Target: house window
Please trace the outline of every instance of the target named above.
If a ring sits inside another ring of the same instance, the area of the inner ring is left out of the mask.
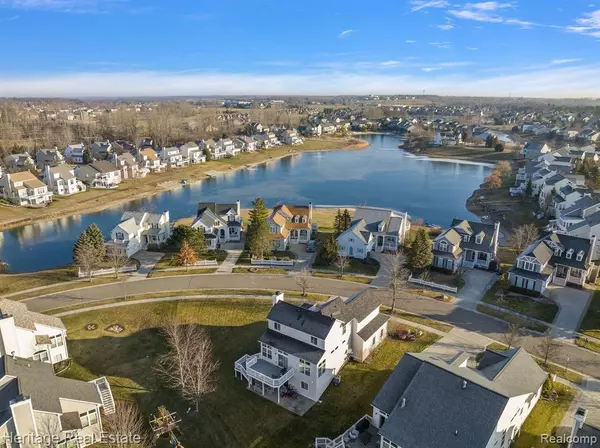
[[[96,423],[97,423],[98,419],[97,414],[95,409],[84,413],[80,413],[79,415],[82,428],[84,428]]]
[[[305,390],[308,390],[308,384],[306,382],[302,381],[301,382],[301,388]]]
[[[464,235],[463,237],[463,241],[465,242],[469,242],[470,240],[470,236],[468,235]]]
[[[342,331],[342,334],[343,336],[346,332],[346,324],[344,323],[342,323],[341,327]]]
[[[485,252],[478,252],[477,259],[484,262],[487,262],[487,253]]]
[[[569,259],[571,259],[574,252],[573,249],[569,249],[566,254],[566,258]]]
[[[382,437],[382,439],[381,448],[400,448],[396,444],[387,439]]]
[[[272,359],[272,347],[264,344],[262,346],[262,357],[265,358]]]
[[[299,362],[299,371],[300,373],[305,375],[310,376],[311,370],[311,366],[310,362],[300,359]]]
[[[326,360],[322,360],[318,365],[318,375],[319,377],[323,375],[325,373],[326,369]]]
[[[42,350],[33,354],[33,360],[45,362],[49,361],[49,356],[47,350]]]
[[[375,346],[376,342],[376,336],[374,336],[372,340],[372,346]]]
[[[442,241],[439,243],[439,247],[440,251],[446,252],[447,250],[447,245],[446,241]]]
[[[294,218],[294,223],[298,223],[299,222],[299,218],[300,217],[296,216]]]
[[[307,221],[307,220],[306,216],[302,216],[302,223],[306,223]]]
[[[481,244],[483,240],[483,237],[481,236],[477,236],[476,239],[476,244]]]
[[[583,251],[579,251],[576,258],[578,262],[579,261],[582,261],[584,256],[584,252]]]
[[[318,339],[316,337],[312,336],[311,337],[311,344],[316,345],[318,345]]]
[[[281,325],[279,323],[275,322],[274,324],[274,328],[276,331],[280,331],[281,329]]]
[[[353,238],[349,238],[349,243],[353,243],[354,241],[354,239]]]
[[[64,342],[62,334],[58,334],[60,335],[57,335],[50,337],[51,341],[51,347],[54,348],[59,347],[64,345]]]
[[[277,233],[277,226],[273,225],[271,225],[270,228],[270,232],[273,233]]]
[[[384,331],[383,327],[380,331],[380,338],[382,339],[384,336]]]
[[[563,255],[562,254],[563,250],[561,248],[557,247],[554,251],[554,255],[559,256],[559,257]]]
[[[363,249],[359,249],[361,248],[357,249],[357,253],[362,254],[363,253]]]
[[[124,234],[121,232],[117,232],[116,235],[116,239],[119,240],[123,241],[124,239]]]

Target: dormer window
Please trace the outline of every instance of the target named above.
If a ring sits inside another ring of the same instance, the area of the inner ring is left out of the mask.
[[[559,257],[562,256],[563,250],[562,248],[558,247],[556,247],[554,251],[554,255]]]
[[[299,222],[299,218],[298,216],[294,216],[293,221],[295,222],[293,223],[297,223]]]
[[[573,255],[574,251],[573,249],[569,249],[566,254],[566,258],[569,259],[571,259]]]
[[[446,241],[442,240],[441,242],[440,240],[439,246],[440,250],[445,252],[446,250],[447,252],[447,247],[448,245]]]
[[[584,256],[584,252],[583,251],[579,251],[576,257],[577,261],[582,261]]]
[[[477,235],[476,238],[476,244],[481,244],[483,240],[483,236],[481,235]]]
[[[468,235],[464,235],[463,237],[463,241],[465,242],[469,242],[470,240],[470,236]]]
[[[306,216],[302,216],[302,223],[306,223],[307,221],[307,220]]]

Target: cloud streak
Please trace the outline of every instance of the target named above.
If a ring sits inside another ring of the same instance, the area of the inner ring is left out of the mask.
[[[352,29],[348,29],[343,31],[338,35],[339,40],[340,39],[346,38],[349,36],[357,31],[357,30]]]
[[[600,38],[600,10],[597,10],[586,14],[582,17],[576,19],[576,25],[570,26],[565,29],[570,32],[586,35],[593,37]]]
[[[410,2],[411,6],[410,13],[430,8],[444,8],[449,6],[449,2],[444,0],[413,0]]]

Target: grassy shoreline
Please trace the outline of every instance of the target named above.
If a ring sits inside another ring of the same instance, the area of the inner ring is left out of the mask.
[[[89,189],[85,192],[69,197],[54,196],[54,200],[49,206],[42,209],[34,209],[0,204],[0,231],[44,221],[81,214],[97,212],[118,205],[181,187],[180,179],[187,179],[191,182],[201,181],[208,177],[206,173],[210,171],[228,172],[244,168],[248,165],[260,164],[305,152],[333,151],[342,150],[360,150],[369,147],[368,141],[355,138],[327,137],[307,140],[305,144],[293,147],[285,146],[258,152],[241,154],[232,159],[222,159],[188,167],[148,175],[147,178],[126,180],[115,190]]]

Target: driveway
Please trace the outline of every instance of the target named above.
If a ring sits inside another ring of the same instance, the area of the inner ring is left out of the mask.
[[[139,278],[145,278],[152,270],[157,263],[161,260],[165,253],[159,252],[143,251],[139,251],[132,256],[132,257],[140,262],[140,267],[132,279]]]
[[[389,254],[373,252],[369,255],[380,263],[380,267],[375,278],[371,283],[371,286],[388,288],[390,282],[388,276],[388,266],[390,265],[393,255]]]
[[[311,269],[316,253],[315,251],[311,253],[306,251],[306,244],[290,244],[290,250],[296,254],[296,259],[294,264],[293,271],[299,271],[305,268]]]
[[[477,304],[481,299],[485,293],[495,282],[497,278],[497,274],[493,272],[476,269],[465,269],[464,279],[465,285],[458,294],[456,304],[465,308],[474,310]]]
[[[548,289],[550,298],[558,304],[560,308],[554,324],[557,328],[557,336],[564,338],[571,338],[576,337],[574,333],[578,328],[581,321],[587,309],[591,296],[589,291],[566,287],[550,287]]]

